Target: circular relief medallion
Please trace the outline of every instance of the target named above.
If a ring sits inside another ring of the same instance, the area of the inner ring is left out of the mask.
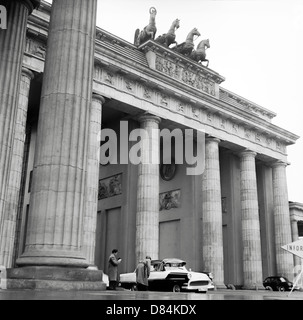
[[[172,164],[161,164],[160,169],[160,174],[162,179],[168,181],[172,180],[174,177],[176,173],[176,164],[174,163],[170,163]]]

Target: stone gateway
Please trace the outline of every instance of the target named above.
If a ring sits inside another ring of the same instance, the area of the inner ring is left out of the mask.
[[[275,113],[222,87],[225,78],[207,66],[205,51],[217,39],[211,39],[194,49],[192,39],[200,34],[197,28],[192,30],[186,42],[177,44],[174,37],[162,43],[157,37],[156,21],[157,9],[150,9],[150,24],[145,28],[141,25],[134,44],[96,26],[96,0],[54,0],[52,4],[36,0],[11,0],[8,8],[7,29],[0,31],[0,264],[7,268],[7,288],[31,288],[76,290],[105,290],[104,273],[108,272],[107,260],[113,248],[118,248],[122,259],[119,272],[131,272],[142,258],[148,255],[155,259],[182,258],[193,271],[212,272],[216,287],[232,286],[250,289],[261,287],[264,277],[281,274],[293,279],[293,256],[280,247],[293,241],[294,227],[291,223],[286,179],[287,147],[296,143],[298,136],[274,124]],[[138,310],[115,310],[107,312],[127,312],[136,315]],[[5,20],[1,6],[1,27]],[[179,27],[179,19],[172,29]],[[163,137],[165,131],[171,139]]]

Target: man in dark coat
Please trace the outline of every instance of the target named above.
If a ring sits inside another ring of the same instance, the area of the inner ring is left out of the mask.
[[[109,286],[109,290],[116,290],[116,289],[118,282],[118,265],[120,264],[122,260],[121,258],[117,258],[118,254],[118,250],[113,248],[112,253],[109,258],[108,265],[108,270]]]
[[[136,269],[136,276],[137,290],[140,291],[147,291],[148,289],[148,279],[150,275],[150,269],[151,261],[151,257],[147,256],[146,255],[146,259],[139,262]]]

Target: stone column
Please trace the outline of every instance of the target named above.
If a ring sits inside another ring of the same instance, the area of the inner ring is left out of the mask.
[[[9,176],[11,162],[17,111],[18,103],[18,93],[20,84],[22,64],[25,45],[26,30],[28,15],[39,5],[40,1],[36,0],[13,0],[0,3],[5,5],[7,10],[7,29],[0,30],[0,119],[0,229],[3,222],[5,200]]]
[[[31,80],[33,79],[34,75],[30,70],[23,68],[21,82],[18,107],[17,111],[14,138],[12,153],[11,167],[9,175],[3,220],[0,236],[1,241],[0,246],[0,265],[4,265],[8,268],[12,266],[12,262],[14,243],[18,207],[22,170],[24,150],[28,104],[29,93]]]
[[[83,250],[90,265],[95,265],[95,247],[96,225],[97,221],[98,199],[99,171],[100,134],[101,130],[102,108],[102,104],[106,101],[103,97],[93,93],[92,99],[92,103],[90,116],[89,139],[88,164],[87,190],[86,208],[84,218]]]
[[[150,255],[154,259],[158,259],[159,253],[159,164],[154,163],[151,158],[159,160],[160,147],[159,142],[159,131],[157,132],[159,128],[160,118],[152,115],[143,115],[139,120],[142,128],[146,134],[142,140],[141,151],[141,158],[144,160],[139,164],[138,173],[137,208],[136,225],[136,255],[137,261],[143,259],[146,255]]]
[[[243,253],[244,289],[254,289],[258,287],[262,288],[263,275],[262,274],[262,258],[261,249],[260,226],[259,216],[258,199],[256,175],[256,168],[255,161],[256,153],[249,150],[246,150],[240,153],[240,168],[241,172],[240,176],[241,190],[241,205],[242,227]]]
[[[97,0],[53,0],[52,9],[41,99],[38,130],[32,184],[32,188],[26,244],[24,253],[17,261],[18,266],[46,266],[87,267],[88,263],[82,250],[84,213],[86,206],[85,191],[87,187],[87,169],[90,111],[92,96],[92,90]]]
[[[293,256],[289,253],[280,247],[292,242],[291,229],[289,209],[288,194],[287,182],[286,177],[286,168],[287,164],[281,161],[279,161],[272,165],[273,171],[273,186],[274,208],[275,241],[276,249],[277,274],[286,276],[291,280],[293,277]]]
[[[212,272],[214,276],[214,280],[216,287],[225,287],[224,282],[224,269],[223,246],[222,214],[221,191],[219,155],[219,144],[220,140],[215,138],[209,137],[211,138],[206,138],[205,153],[205,170],[202,179],[202,233],[203,237],[202,242],[203,266],[203,270]]]

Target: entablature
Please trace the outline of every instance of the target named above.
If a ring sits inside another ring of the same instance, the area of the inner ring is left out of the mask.
[[[186,64],[190,60],[185,58],[181,61],[180,54],[173,52],[166,53],[168,49],[151,41],[141,45],[141,51],[131,44],[124,43],[119,48],[119,39],[111,37],[106,31],[102,31],[102,37],[97,43],[96,54],[95,81],[103,80],[105,84],[115,87],[120,91],[125,89],[131,95],[140,94],[136,88],[142,87],[143,98],[153,99],[157,96],[162,97],[154,102],[161,107],[167,107],[177,105],[177,112],[189,115],[202,123],[215,123],[220,130],[230,128],[233,133],[239,132],[239,127],[243,127],[244,136],[249,139],[254,135],[256,143],[265,143],[270,146],[275,140],[275,148],[285,154],[286,146],[294,143],[299,137],[274,125],[270,121],[276,114],[220,87],[216,90],[211,88],[219,85],[224,79],[213,71],[194,62],[191,62],[191,72],[201,72],[201,76],[211,82],[209,90],[198,89],[196,85],[187,84],[182,81],[182,77],[178,80],[173,76],[167,75],[169,68],[164,72],[159,71],[157,65],[157,56],[168,56],[178,60],[181,73],[189,70]],[[122,46],[131,52],[133,56],[123,54]],[[220,99],[224,94],[228,99]],[[136,59],[132,58],[136,53]],[[144,53],[146,58],[144,62]],[[179,102],[171,102],[177,100]]]
[[[144,102],[153,106],[159,111],[163,108],[162,117],[176,117],[182,124],[186,119],[199,126],[204,127],[215,136],[216,130],[220,138],[233,139],[243,144],[248,143],[261,146],[285,158],[287,145],[294,144],[299,137],[271,123],[276,114],[219,86],[225,80],[218,73],[170,49],[150,40],[138,47],[98,27],[96,33],[95,65],[94,84],[103,90],[100,94],[108,92],[109,96],[121,98],[128,96],[132,99],[125,98],[126,101],[140,100],[136,107],[140,108]],[[39,11],[35,10],[29,20],[27,36],[25,58],[25,66],[37,72],[43,72],[50,11],[50,5],[42,1]]]

